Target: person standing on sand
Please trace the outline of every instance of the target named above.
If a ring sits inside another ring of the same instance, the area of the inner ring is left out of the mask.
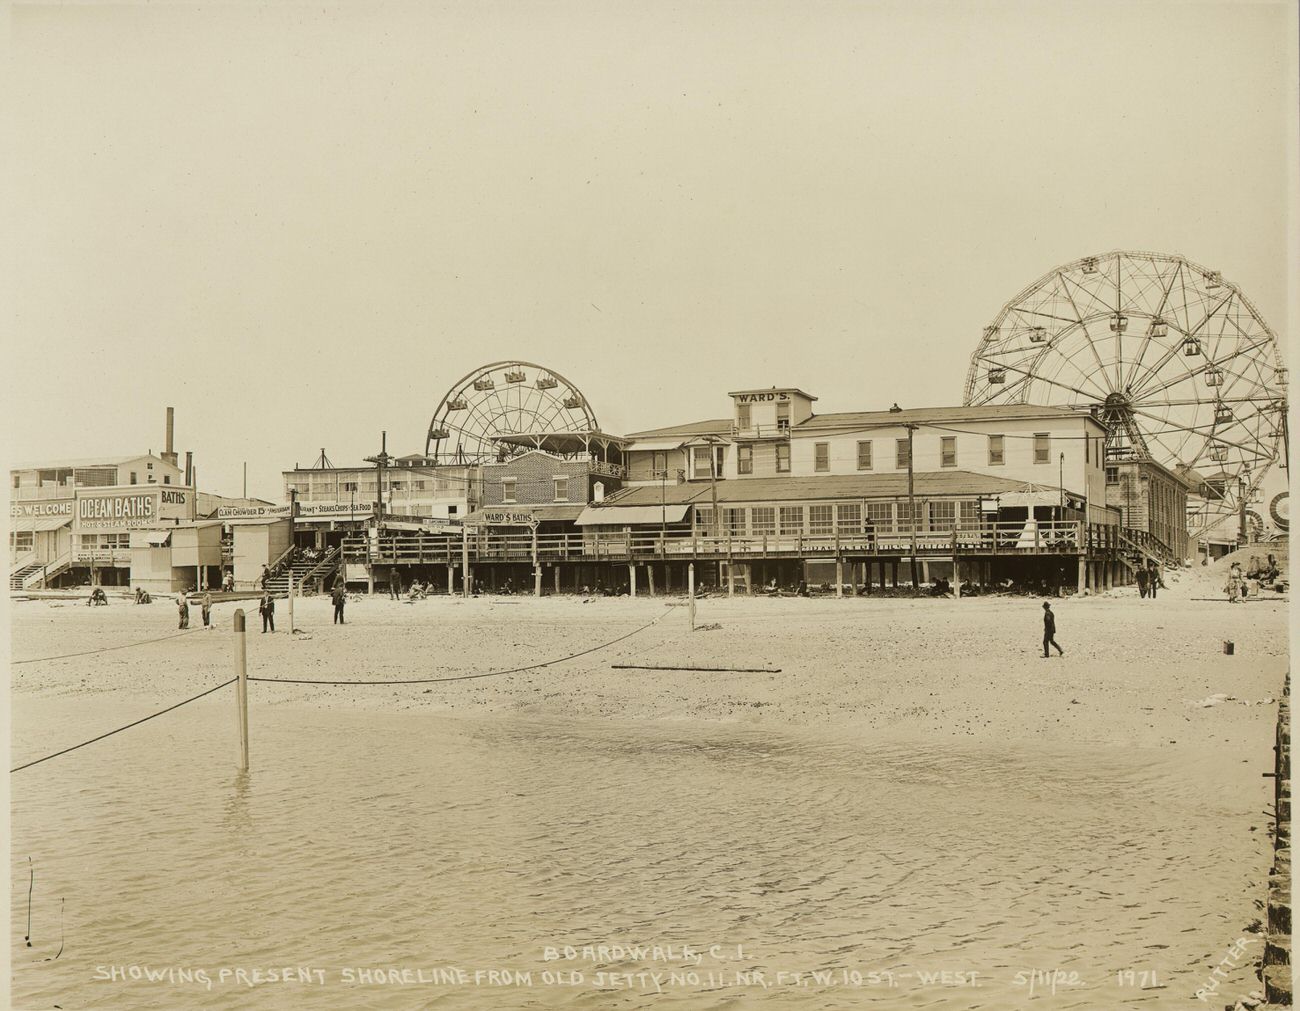
[[[346,592],[343,584],[337,582],[332,592],[332,599],[334,607],[334,623],[345,623],[344,616],[344,609],[346,601]]]
[[[212,600],[210,591],[205,591],[201,599],[201,611],[203,626],[206,628],[211,628],[211,614]]]
[[[189,615],[189,609],[188,602],[185,591],[181,591],[178,595],[177,599],[179,615],[179,629],[188,629]]]
[[[268,591],[264,591],[259,607],[259,612],[262,617],[263,627],[262,632],[265,634],[268,630],[273,634],[275,630],[274,623],[274,616],[275,604],[274,599]]]
[[[1136,574],[1136,580],[1139,592],[1140,598],[1146,598],[1148,595],[1149,578],[1148,571],[1145,567],[1140,567]]]
[[[1043,641],[1044,659],[1050,656],[1049,646],[1056,648],[1059,655],[1064,656],[1064,651],[1054,639],[1056,629],[1055,622],[1055,617],[1049,602],[1043,602],[1044,614],[1044,632]]]

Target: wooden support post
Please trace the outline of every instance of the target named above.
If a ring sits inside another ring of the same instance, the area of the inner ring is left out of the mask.
[[[849,566],[849,576],[850,596],[856,598],[858,594],[859,570],[861,564],[855,561],[850,561]]]
[[[729,598],[734,597],[734,588],[735,582],[734,571],[734,567],[732,562],[728,559],[727,566],[728,596]]]
[[[1077,593],[1081,595],[1085,591],[1086,577],[1086,561],[1084,556],[1080,555],[1077,564]]]
[[[835,564],[836,581],[835,588],[835,595],[837,599],[843,598],[843,561],[837,552]]]
[[[694,562],[689,562],[688,567],[688,615],[691,632],[695,630],[696,603],[695,605],[695,583]]]
[[[236,651],[235,656],[237,680],[236,687],[237,721],[239,742],[240,772],[249,771],[249,748],[246,645],[246,622],[244,609],[240,608],[234,612],[234,629],[236,641]]]
[[[534,597],[541,597],[541,592],[542,572],[539,560],[538,551],[538,541],[537,526],[533,525],[531,533],[531,543],[534,581]]]
[[[449,561],[446,566],[447,574],[447,595],[454,595],[455,570],[452,564]]]
[[[472,578],[469,563],[469,550],[468,525],[462,525],[462,556],[461,563],[462,597],[469,598]]]
[[[653,563],[648,563],[647,565],[648,589],[650,597],[655,597],[655,590],[654,567]]]
[[[367,562],[367,591],[368,595],[373,596],[374,592],[374,562]]]
[[[960,561],[957,555],[954,553],[953,560],[954,573],[953,582],[954,595],[955,599],[961,599],[961,582]]]
[[[865,575],[865,586],[867,595],[872,595],[873,591],[873,572],[876,563],[869,559],[864,563]]]
[[[630,597],[636,598],[637,583],[636,574],[636,564],[629,561],[628,565],[630,586]]]
[[[287,602],[288,624],[288,631],[292,637],[295,630],[294,621],[294,598],[295,594],[294,577],[291,565],[288,572],[288,598]]]
[[[553,568],[554,592],[558,595],[561,591],[561,569],[559,564],[556,564]]]

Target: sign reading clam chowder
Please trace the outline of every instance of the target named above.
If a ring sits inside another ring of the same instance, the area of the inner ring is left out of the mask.
[[[217,519],[224,520],[288,518],[290,506],[252,505],[254,506],[227,506],[219,507],[217,511]]]
[[[10,512],[11,519],[30,519],[50,517],[62,517],[73,518],[73,499],[17,503],[11,503]]]

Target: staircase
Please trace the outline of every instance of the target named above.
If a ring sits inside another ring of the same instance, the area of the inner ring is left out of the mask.
[[[10,586],[11,592],[18,591],[22,591],[25,587],[26,579],[34,573],[40,571],[43,565],[40,562],[30,563],[12,571],[10,577]]]
[[[289,566],[282,567],[268,579],[267,588],[273,595],[287,595],[289,588],[289,577],[291,572],[295,589],[301,591],[303,586],[319,578],[328,577],[339,564],[339,549],[335,546],[321,558],[314,561],[296,560]]]
[[[1146,531],[1128,528],[1120,530],[1119,541],[1122,552],[1119,559],[1134,573],[1138,567],[1126,556],[1130,553],[1139,553],[1145,562],[1153,560],[1162,565],[1172,565],[1179,564],[1171,549],[1158,538]]]

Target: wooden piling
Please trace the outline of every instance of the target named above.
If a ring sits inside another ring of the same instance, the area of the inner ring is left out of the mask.
[[[240,771],[245,772],[249,771],[249,742],[246,643],[246,622],[244,609],[236,609],[234,616],[234,628],[236,640],[236,664],[237,682],[236,687],[237,721],[240,751]]]

